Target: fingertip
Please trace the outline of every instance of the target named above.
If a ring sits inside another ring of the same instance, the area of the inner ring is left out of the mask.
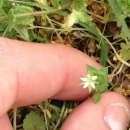
[[[114,100],[116,101],[108,105],[107,106],[104,111],[104,119],[108,125],[108,128],[109,126],[111,130],[126,130],[130,120],[130,108],[128,103],[124,97],[116,93],[114,96],[115,99]],[[112,92],[111,94],[113,94]]]
[[[77,130],[75,129],[81,130],[86,129],[93,130],[97,129],[104,130],[123,130],[127,129],[128,121],[129,123],[129,118],[130,108],[128,103],[125,98],[118,94],[112,92],[109,92],[102,94],[102,99],[96,104],[94,104],[91,98],[87,100],[86,100],[76,108],[73,111],[66,120],[61,128],[61,130]]]

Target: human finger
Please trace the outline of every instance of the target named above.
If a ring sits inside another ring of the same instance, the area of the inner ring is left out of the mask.
[[[49,98],[53,98],[63,100],[84,100],[88,95],[88,91],[79,86],[80,82],[80,77],[82,77],[82,75],[86,73],[86,64],[92,65],[93,66],[98,69],[102,66],[85,54],[71,47],[68,47],[64,45],[58,44],[46,44],[30,43],[14,40],[12,40],[4,38],[0,38],[0,59],[3,55],[4,57],[4,64],[2,60],[2,66],[9,69],[9,70],[14,72],[17,76],[12,77],[16,79],[16,83],[10,92],[13,96],[13,98],[12,103],[13,101],[15,102],[11,105],[14,107],[23,106],[40,102]],[[1,78],[2,76],[4,72],[0,74]],[[11,75],[6,74],[9,78],[10,76]],[[6,77],[4,81],[5,83],[6,81]],[[14,97],[15,97],[15,101],[14,101]]]
[[[100,101],[96,104],[94,104],[91,98],[83,102],[82,104],[75,108],[64,123],[60,130],[85,130],[89,129],[90,130],[126,130],[130,119],[130,107],[128,103],[124,98],[124,97],[116,93],[110,92],[108,92],[103,94],[102,93],[102,97]]]
[[[6,113],[5,115],[2,115],[4,116],[0,118],[0,130],[13,130],[13,129],[10,122],[8,117]]]

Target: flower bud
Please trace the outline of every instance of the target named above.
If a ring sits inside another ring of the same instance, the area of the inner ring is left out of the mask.
[[[77,16],[77,11],[73,9],[71,14],[69,14],[65,22],[62,26],[64,28],[69,28],[73,26],[73,25],[79,21],[78,17]]]

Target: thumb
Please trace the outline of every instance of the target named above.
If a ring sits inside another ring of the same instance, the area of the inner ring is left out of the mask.
[[[13,130],[13,129],[10,122],[9,118],[7,114],[6,114],[0,118],[0,130]]]
[[[65,122],[64,123],[60,130],[87,130],[85,129],[94,130],[126,130],[129,122],[130,112],[130,108],[127,102],[121,95],[112,92],[108,92],[104,94],[102,94],[102,99],[96,104],[93,103],[92,99],[89,99],[85,101],[80,105],[76,108],[74,110],[69,116]]]

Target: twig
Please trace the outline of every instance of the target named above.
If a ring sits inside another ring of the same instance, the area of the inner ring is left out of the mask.
[[[17,108],[14,108],[13,111],[13,129],[16,130],[16,118],[17,112]]]
[[[46,15],[45,16],[46,18],[52,27],[53,29],[56,33],[61,43],[63,44],[63,41],[61,37],[55,28],[49,17]]]
[[[48,127],[48,125],[46,113],[46,109],[43,108],[41,103],[38,105],[40,109],[41,109],[44,114],[45,121],[46,129],[49,130]]]

